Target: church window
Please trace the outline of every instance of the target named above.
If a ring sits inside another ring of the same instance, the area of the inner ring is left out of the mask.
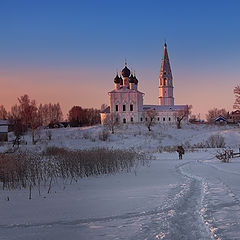
[[[118,110],[118,105],[116,105],[116,113]]]
[[[126,119],[124,117],[123,119],[123,123],[125,124],[126,123]]]
[[[165,117],[163,117],[163,121],[165,121]]]
[[[169,121],[171,121],[171,118],[169,116]]]
[[[140,118],[141,123],[143,120],[143,118]]]
[[[126,111],[126,107],[127,106],[123,105],[123,111]]]
[[[131,122],[133,122],[133,117],[131,117]]]
[[[130,111],[133,111],[133,104],[130,104]]]
[[[167,78],[164,78],[164,85],[168,84],[167,83]]]

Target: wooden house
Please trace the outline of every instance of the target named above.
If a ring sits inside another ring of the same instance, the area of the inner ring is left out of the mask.
[[[0,141],[8,141],[8,120],[0,120]]]

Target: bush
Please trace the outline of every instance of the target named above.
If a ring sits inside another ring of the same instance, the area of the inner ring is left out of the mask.
[[[98,136],[99,138],[99,140],[103,141],[107,141],[108,140],[110,136],[109,131],[108,132],[105,128],[104,130],[100,131]]]
[[[15,154],[0,154],[0,181],[3,189],[29,188],[29,199],[31,199],[31,191],[32,187],[37,186],[40,194],[40,188],[42,181],[46,187],[48,184],[48,193],[49,193],[52,185],[58,178],[76,180],[80,178],[96,175],[107,174],[114,174],[118,172],[125,171],[129,172],[135,167],[139,165],[144,165],[148,162],[144,154],[139,154],[132,150],[112,150],[101,148],[102,149],[80,150],[74,151],[56,147],[50,147],[40,154],[39,153],[27,152]]]
[[[225,146],[225,144],[224,137],[219,135],[213,135],[209,137],[206,142],[206,147],[213,148],[224,148]]]
[[[166,152],[173,153],[171,152],[176,152],[177,146],[162,146],[160,147],[159,147],[158,151],[159,153]]]

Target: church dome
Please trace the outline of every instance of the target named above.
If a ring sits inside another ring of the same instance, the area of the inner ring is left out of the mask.
[[[134,74],[134,81],[136,85],[138,84],[138,80]]]
[[[120,79],[118,75],[118,73],[114,79],[114,83],[118,83],[116,84],[120,83]]]
[[[131,74],[129,79],[129,83],[135,83],[135,80],[133,75]]]
[[[121,76],[120,77],[120,85],[123,85],[123,80]]]
[[[122,71],[122,76],[125,77],[129,77],[130,75],[130,71],[127,67],[126,65]]]

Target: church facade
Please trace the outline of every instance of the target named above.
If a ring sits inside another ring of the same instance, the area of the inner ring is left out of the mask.
[[[110,102],[110,106],[105,109],[101,114],[101,123],[104,124],[105,119],[110,117],[115,117],[121,123],[140,123],[146,121],[149,116],[148,112],[154,112],[154,121],[156,122],[170,124],[176,123],[176,120],[179,113],[187,112],[188,105],[174,105],[173,84],[173,79],[167,50],[167,46],[165,42],[163,57],[161,65],[159,80],[159,94],[158,105],[144,105],[143,102],[144,93],[138,90],[138,80],[135,75],[129,70],[126,63],[124,68],[122,71],[120,77],[117,73],[114,82],[115,88],[108,93]],[[183,121],[187,121],[187,114]]]

